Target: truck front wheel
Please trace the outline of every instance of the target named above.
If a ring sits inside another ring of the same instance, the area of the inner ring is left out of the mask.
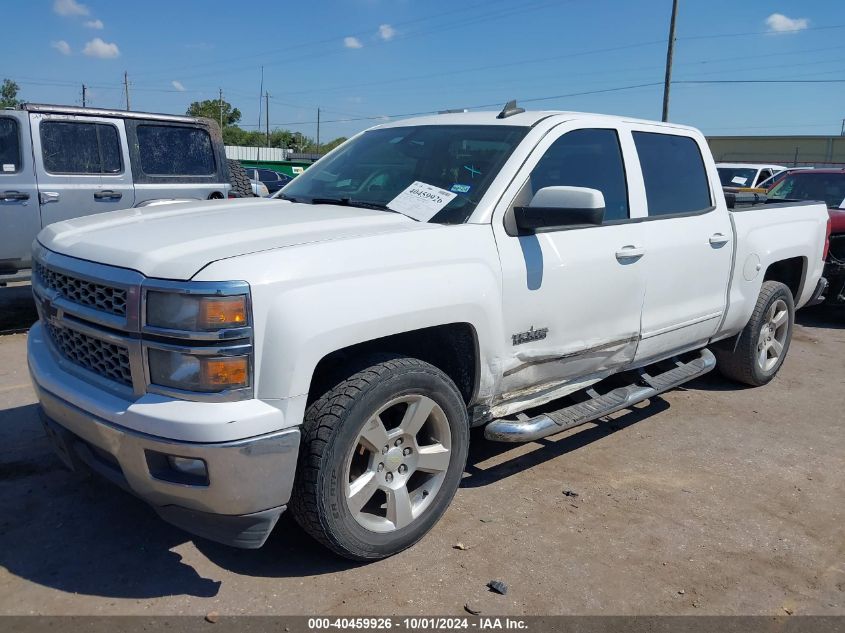
[[[772,380],[784,362],[791,340],[794,323],[794,304],[792,294],[788,287],[782,283],[774,281],[765,281],[763,285],[750,320],[740,334],[733,350],[713,349],[717,359],[717,367],[724,376],[742,383],[754,386],[761,386]]]
[[[291,509],[298,523],[314,538],[342,556],[357,560],[374,560],[392,555],[418,542],[442,516],[457,490],[467,457],[469,428],[466,406],[456,386],[448,376],[434,366],[414,358],[381,355],[364,360],[360,370],[337,383],[308,407],[302,429],[302,444]]]

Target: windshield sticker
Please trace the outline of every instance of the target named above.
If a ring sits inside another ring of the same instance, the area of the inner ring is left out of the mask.
[[[456,194],[416,180],[408,187],[387,204],[388,208],[419,221],[428,221],[433,217],[454,198]]]
[[[450,189],[451,192],[458,193],[468,193],[471,189],[471,185],[462,184],[454,183]]]
[[[737,176],[733,178],[731,182],[738,185],[744,185],[748,182],[748,178],[739,176]]]
[[[3,164],[2,167],[3,172],[14,172],[15,170],[15,165],[13,164]]]
[[[470,173],[470,177],[474,179],[476,177],[474,176],[479,176],[482,174],[481,170],[477,169],[472,165],[464,165],[462,168]]]

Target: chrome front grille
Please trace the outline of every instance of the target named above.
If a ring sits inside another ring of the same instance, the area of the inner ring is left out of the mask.
[[[42,286],[57,293],[68,301],[100,311],[123,317],[127,315],[127,290],[89,281],[54,270],[37,261],[34,264],[34,273]]]
[[[148,278],[137,271],[79,259],[51,251],[36,243],[33,253],[32,289],[46,341],[63,370],[123,398],[139,398],[149,392],[194,401],[227,401],[242,400],[253,396],[253,386],[222,391],[185,391],[156,384],[151,381],[148,353],[152,349],[178,352],[196,356],[226,356],[252,354],[252,327],[246,327],[207,332],[186,331],[148,326],[145,321],[147,292],[158,292],[196,294],[207,296],[249,295],[249,285],[243,281],[176,281]]]
[[[132,376],[130,364],[130,354],[128,348],[114,343],[92,337],[72,329],[48,322],[44,323],[53,343],[62,356],[84,369],[106,378],[130,387],[132,386]]]

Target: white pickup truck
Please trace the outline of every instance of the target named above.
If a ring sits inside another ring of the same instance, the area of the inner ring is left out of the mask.
[[[28,360],[49,437],[68,466],[93,469],[152,504],[164,519],[197,535],[241,547],[260,547],[287,506],[308,533],[342,556],[363,560],[385,557],[414,544],[443,516],[461,480],[472,426],[483,426],[488,441],[527,442],[600,418],[703,374],[718,364],[725,375],[752,386],[768,383],[783,364],[792,335],[794,310],[820,297],[828,213],[823,203],[773,204],[729,210],[708,145],[697,129],[621,118],[564,112],[524,112],[511,103],[500,113],[452,113],[381,125],[355,136],[286,186],[281,200],[210,201],[112,212],[45,227],[35,243],[33,289],[41,316],[28,338]]]

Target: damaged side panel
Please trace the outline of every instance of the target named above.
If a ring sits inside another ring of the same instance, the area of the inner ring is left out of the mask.
[[[491,414],[495,416],[509,415],[533,406],[537,406],[587,387],[606,377],[631,361],[634,357],[639,339],[636,333],[624,338],[590,345],[580,341],[575,350],[571,344],[565,349],[547,345],[521,349],[503,363],[501,377],[495,396],[491,404]]]

